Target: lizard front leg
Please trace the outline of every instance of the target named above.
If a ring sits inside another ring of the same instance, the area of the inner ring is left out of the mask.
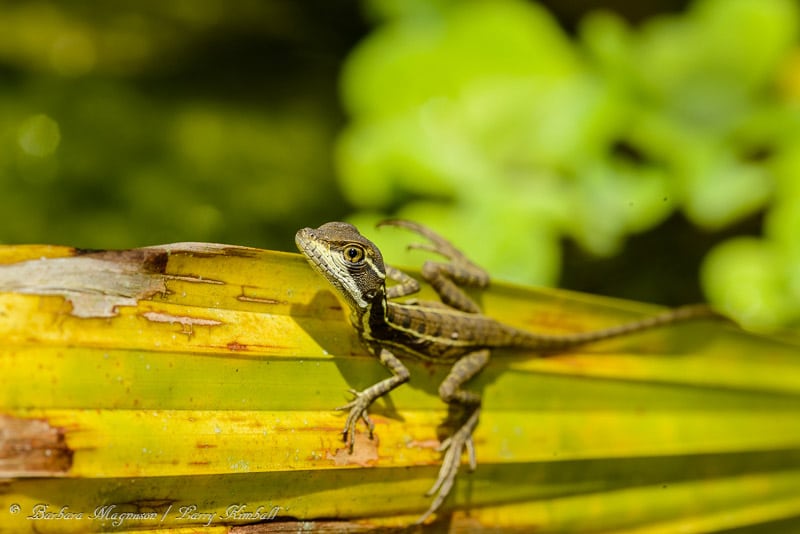
[[[479,307],[459,286],[486,288],[489,283],[489,275],[481,268],[474,264],[460,251],[448,241],[425,226],[407,220],[387,220],[378,225],[396,226],[409,229],[429,240],[431,244],[412,244],[408,248],[425,250],[438,254],[448,259],[449,263],[426,261],[423,265],[421,273],[423,277],[434,289],[444,303],[459,310],[471,313],[480,313]]]
[[[400,270],[387,265],[386,268],[386,276],[399,284],[387,288],[386,295],[387,299],[392,299],[402,297],[413,294],[419,291],[420,286],[418,281]]]
[[[377,348],[373,350],[379,351],[379,361],[392,372],[393,376],[376,383],[362,391],[350,390],[356,397],[346,405],[336,408],[336,410],[349,411],[343,431],[343,438],[352,454],[354,445],[355,429],[358,420],[362,419],[368,427],[370,440],[373,436],[374,425],[368,415],[368,408],[376,399],[386,394],[408,380],[410,375],[408,370],[398,358],[385,348]]]
[[[428,496],[436,495],[427,511],[417,520],[417,524],[421,524],[438,509],[450,493],[460,466],[462,453],[466,450],[469,456],[470,469],[475,470],[476,462],[472,434],[478,423],[481,399],[479,394],[462,389],[462,385],[477,374],[489,362],[490,352],[487,348],[467,354],[456,362],[439,388],[439,394],[442,399],[449,404],[458,404],[470,410],[460,427],[448,438],[441,443],[439,450],[445,452],[437,479],[431,489],[427,492]]]
[[[393,299],[407,296],[419,291],[419,282],[405,273],[393,267],[386,266],[386,277],[400,283],[387,288],[386,294],[388,299]],[[439,301],[423,301],[415,298],[406,300],[405,304],[429,308],[450,309],[453,307]]]

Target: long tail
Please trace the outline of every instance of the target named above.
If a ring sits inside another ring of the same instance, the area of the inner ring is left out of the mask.
[[[704,303],[679,307],[648,317],[638,320],[603,329],[572,334],[556,335],[540,334],[524,331],[515,332],[514,345],[537,350],[550,351],[564,349],[608,339],[627,335],[680,322],[704,319],[709,319],[731,321]]]

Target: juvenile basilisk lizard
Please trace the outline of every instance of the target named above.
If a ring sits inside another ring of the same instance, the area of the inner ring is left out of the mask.
[[[418,523],[423,522],[441,506],[453,486],[463,451],[467,451],[471,468],[476,466],[472,434],[477,425],[480,412],[480,395],[461,387],[487,364],[491,349],[504,347],[541,352],[551,352],[690,319],[719,316],[705,305],[684,306],[640,320],[605,329],[564,335],[537,334],[503,324],[481,314],[478,305],[457,286],[484,288],[490,283],[488,274],[470,261],[448,241],[424,226],[405,220],[390,220],[380,224],[407,228],[429,240],[430,244],[415,244],[408,247],[426,250],[443,256],[448,262],[425,261],[420,274],[437,292],[442,302],[396,302],[392,300],[416,293],[420,286],[416,279],[385,264],[379,249],[353,226],[342,222],[327,223],[316,229],[304,228],[296,233],[296,244],[314,269],[324,276],[350,307],[350,321],[366,347],[393,375],[361,391],[350,390],[355,399],[338,409],[349,411],[342,435],[352,453],[356,424],[361,419],[366,424],[371,439],[374,427],[367,410],[374,401],[409,380],[409,371],[397,356],[409,356],[437,363],[453,364],[451,370],[439,387],[439,395],[445,403],[463,407],[463,417],[459,427],[438,448],[445,453],[438,477],[427,496],[435,496],[426,512],[419,518]],[[396,281],[397,285],[387,286],[387,278]]]

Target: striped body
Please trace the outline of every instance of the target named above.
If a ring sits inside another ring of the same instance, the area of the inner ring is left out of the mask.
[[[636,321],[605,329],[572,334],[558,335],[538,334],[515,328],[485,316],[443,307],[428,307],[424,305],[404,304],[387,301],[383,293],[363,314],[354,314],[352,321],[360,337],[368,346],[376,344],[388,348],[400,354],[431,362],[451,363],[468,353],[476,350],[496,348],[515,348],[540,352],[560,350],[652,328],[665,324],[702,317],[713,316],[713,312],[704,305],[682,307]]]
[[[455,361],[467,353],[480,348],[500,347],[513,345],[514,332],[520,332],[483,316],[442,308],[428,308],[420,306],[388,302],[383,298],[373,304],[367,313],[360,316],[354,324],[361,338],[368,346],[376,343],[400,354],[427,361],[448,363]]]

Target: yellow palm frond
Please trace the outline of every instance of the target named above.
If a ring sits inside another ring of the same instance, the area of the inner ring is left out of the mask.
[[[299,255],[220,245],[185,243],[125,251],[84,253],[69,248],[42,246],[0,246],[0,478],[0,531],[72,532],[126,530],[234,532],[238,525],[262,522],[265,529],[297,522],[297,528],[358,530],[408,525],[428,506],[427,491],[438,473],[437,430],[447,412],[435,393],[447,368],[409,361],[412,380],[374,406],[375,440],[359,433],[353,455],[341,444],[342,414],[332,408],[345,403],[347,388],[363,389],[387,373],[359,344],[338,300]],[[765,524],[800,530],[800,350],[795,343],[750,335],[721,323],[699,321],[601,343],[549,357],[498,350],[488,368],[469,385],[485,398],[481,421],[475,436],[479,468],[471,474],[465,465],[437,526],[450,529],[511,528],[541,532],[709,532]],[[650,306],[566,292],[496,285],[480,298],[488,316],[539,332],[568,333],[612,325],[654,311]]]

